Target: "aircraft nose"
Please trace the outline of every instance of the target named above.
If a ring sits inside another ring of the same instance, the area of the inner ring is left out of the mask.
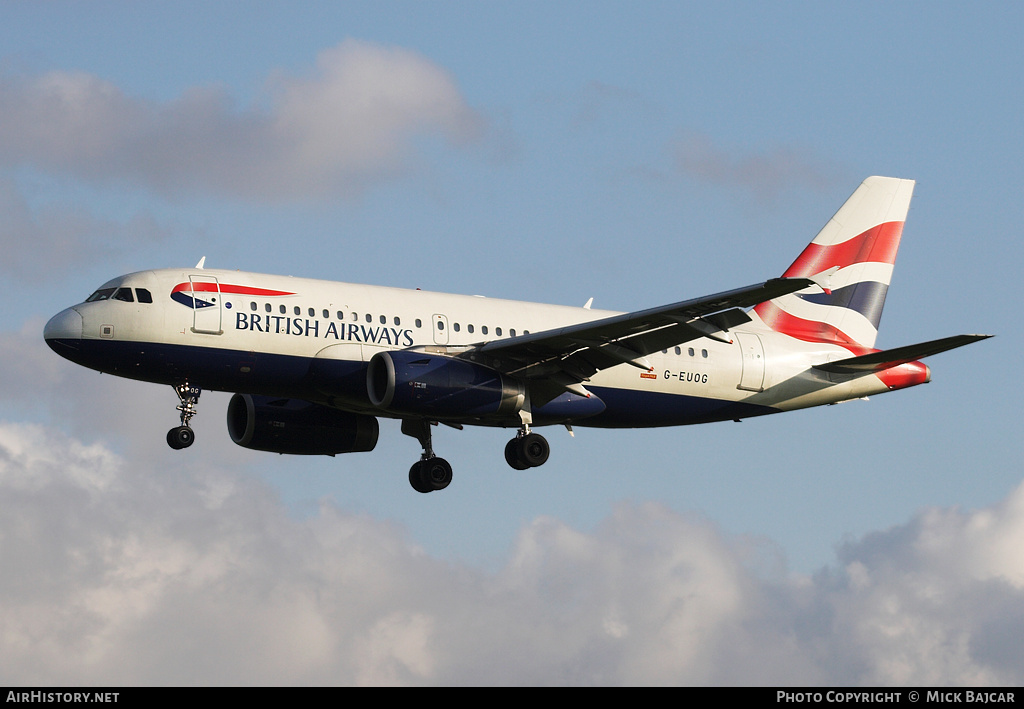
[[[51,318],[44,327],[44,338],[51,349],[61,354],[69,349],[77,349],[78,342],[82,339],[83,329],[83,319],[80,313],[73,308],[67,308]]]

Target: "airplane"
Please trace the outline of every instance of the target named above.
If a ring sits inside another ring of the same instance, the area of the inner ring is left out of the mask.
[[[546,463],[551,446],[534,428],[553,425],[613,428],[669,426],[735,420],[862,398],[930,382],[930,369],[919,359],[990,337],[969,333],[881,351],[873,348],[915,182],[903,179],[872,176],[864,181],[779,279],[631,313],[571,307],[204,268],[205,256],[195,267],[141,271],[110,280],[78,304],[57,313],[44,327],[45,342],[63,358],[103,373],[172,386],[179,399],[180,424],[166,433],[172,449],[188,448],[195,438],[191,425],[202,389],[234,392],[226,410],[229,438],[242,447],[275,453],[332,455],[373,450],[379,437],[378,417],[401,420],[401,432],[418,440],[423,452],[409,470],[409,484],[421,494],[444,489],[453,480],[451,464],[433,452],[431,427],[476,425],[518,429],[503,451],[511,468],[522,471]]]

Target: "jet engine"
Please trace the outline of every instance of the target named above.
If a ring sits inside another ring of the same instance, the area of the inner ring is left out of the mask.
[[[409,351],[386,351],[375,354],[370,360],[367,372],[367,387],[369,399],[375,406],[394,414],[434,417],[465,418],[490,418],[513,417],[522,407],[525,400],[525,388],[521,381],[507,377],[492,369],[475,363],[449,357]]]
[[[342,411],[301,400],[242,394],[235,394],[230,400],[227,411],[227,424],[230,437],[238,445],[251,449],[288,454],[333,455],[340,453],[372,451],[377,442],[379,431],[376,417]]]

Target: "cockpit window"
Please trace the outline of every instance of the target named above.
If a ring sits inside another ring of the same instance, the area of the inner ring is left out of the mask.
[[[112,288],[104,288],[96,291],[87,298],[85,302],[95,302],[109,299],[116,289]]]
[[[133,293],[133,289],[129,287],[109,287],[99,289],[92,293],[85,301],[86,303],[108,300],[116,300],[131,303],[137,302],[142,303],[152,303],[153,299],[150,291],[143,288],[135,288]]]

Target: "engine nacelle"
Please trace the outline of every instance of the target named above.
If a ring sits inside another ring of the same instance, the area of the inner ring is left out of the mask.
[[[237,445],[256,450],[290,454],[333,455],[340,453],[372,451],[380,434],[376,417],[342,411],[301,400],[243,394],[235,394],[230,400],[227,411],[227,424],[230,437]]]
[[[458,418],[491,418],[514,417],[525,403],[525,388],[521,381],[507,377],[492,369],[475,363],[449,357],[409,351],[386,351],[375,354],[370,360],[367,373],[367,390],[370,401],[376,406],[391,413]]]

